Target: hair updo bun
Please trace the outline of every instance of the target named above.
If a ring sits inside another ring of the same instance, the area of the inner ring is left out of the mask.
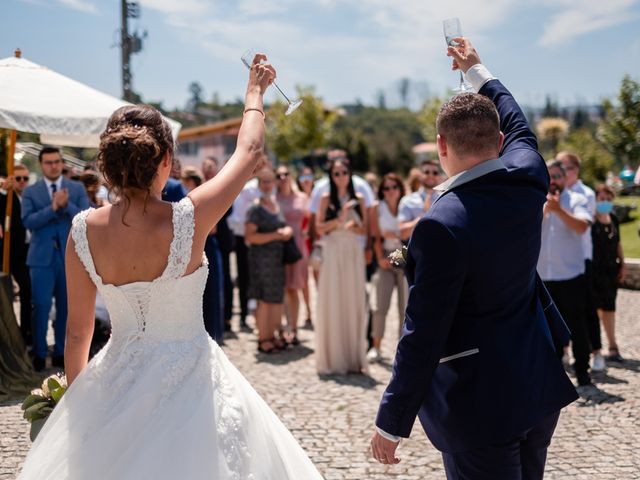
[[[131,189],[142,190],[148,192],[157,173],[158,166],[167,152],[173,158],[174,144],[171,129],[166,121],[158,110],[148,105],[132,105],[119,108],[111,115],[106,128],[100,137],[100,143],[97,163],[100,170],[110,188],[119,196],[128,197],[127,191]]]

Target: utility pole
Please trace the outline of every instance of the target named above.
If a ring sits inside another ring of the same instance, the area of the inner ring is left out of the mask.
[[[128,26],[128,18],[139,18],[140,14],[140,7],[138,2],[134,1],[121,0],[121,36],[120,40],[121,52],[122,85],[123,89],[123,99],[130,102],[135,102],[138,98],[132,87],[132,77],[130,69],[131,55],[142,51],[142,41],[147,35],[146,30],[143,34],[141,38],[136,31],[133,35],[129,35]]]

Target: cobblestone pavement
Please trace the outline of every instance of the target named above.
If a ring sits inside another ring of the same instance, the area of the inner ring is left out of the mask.
[[[383,343],[383,353],[386,361],[372,367],[370,377],[352,375],[319,377],[314,370],[313,331],[301,330],[302,344],[294,350],[270,356],[257,355],[255,339],[252,333],[240,332],[227,339],[225,351],[298,439],[327,480],[350,479],[443,479],[444,475],[440,454],[429,443],[419,425],[415,426],[411,438],[403,442],[398,451],[402,462],[395,466],[383,466],[374,462],[368,454],[368,445],[379,400],[390,374],[390,367],[396,336],[392,335]],[[629,360],[623,365],[609,366],[607,372],[593,376],[597,387],[583,394],[582,398],[563,411],[550,449],[546,479],[640,479],[640,292],[621,290],[619,296],[618,330],[621,352]],[[0,403],[0,480],[14,478],[30,445],[27,425],[22,419],[18,401]],[[391,320],[387,332],[396,332],[398,319],[391,313]]]

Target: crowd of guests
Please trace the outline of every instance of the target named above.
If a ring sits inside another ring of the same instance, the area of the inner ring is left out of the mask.
[[[240,329],[255,329],[259,354],[273,354],[299,345],[298,325],[315,329],[315,355],[319,374],[367,373],[369,363],[383,361],[381,346],[393,295],[396,291],[398,316],[403,317],[409,291],[403,271],[390,263],[389,256],[408,242],[415,226],[442,193],[435,188],[445,180],[438,162],[429,159],[412,169],[405,180],[395,173],[355,175],[345,150],[330,150],[322,176],[306,165],[296,171],[283,164],[274,169],[267,158],[207,239],[205,250],[209,263],[209,275],[202,303],[206,331],[221,345],[232,326],[235,288],[238,292],[237,308]],[[625,275],[618,220],[612,212],[615,192],[605,184],[596,186],[595,192],[580,181],[580,157],[564,151],[549,163],[550,189],[543,213],[543,230],[538,272],[572,332],[573,366],[579,386],[591,384],[590,371],[602,371],[609,362],[623,362],[615,335],[615,308],[617,287]],[[55,299],[54,342],[50,364],[62,368],[66,319],[66,292],[64,272],[64,249],[73,216],[87,207],[99,208],[113,201],[99,173],[89,164],[81,174],[65,165],[58,148],[44,147],[38,158],[43,178],[28,187],[30,173],[25,165],[15,165],[14,175],[2,182],[0,188],[13,190],[11,272],[20,293],[20,327],[37,371],[44,369],[49,351],[46,339],[52,304]],[[193,189],[215,176],[223,165],[215,157],[207,157],[200,167],[182,166],[177,158],[162,198],[177,202]],[[600,325],[604,327],[609,346],[606,359],[602,353]],[[317,288],[316,309],[311,306],[310,288]],[[6,194],[0,195],[0,214],[5,215]],[[401,336],[401,331],[391,332],[394,340]],[[232,280],[232,257],[237,275]]]

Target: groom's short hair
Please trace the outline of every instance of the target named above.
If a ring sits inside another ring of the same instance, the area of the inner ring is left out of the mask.
[[[454,150],[457,155],[465,155],[483,153],[497,148],[500,141],[500,121],[498,112],[493,102],[483,95],[471,93],[464,93],[455,96],[443,104],[439,112],[436,122],[437,131],[445,140],[448,146]]]

